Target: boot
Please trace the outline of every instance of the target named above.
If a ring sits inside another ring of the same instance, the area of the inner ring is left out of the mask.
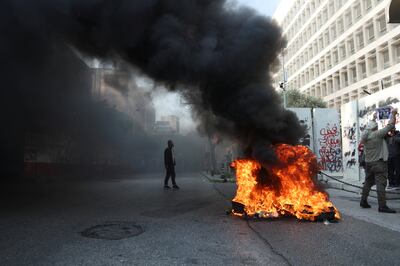
[[[384,207],[379,207],[379,212],[388,213],[396,213],[396,211],[392,209],[391,209],[387,206],[382,206]]]
[[[361,208],[371,208],[371,207],[366,200],[361,200],[360,205]]]

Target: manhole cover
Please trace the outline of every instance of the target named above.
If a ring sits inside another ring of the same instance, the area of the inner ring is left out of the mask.
[[[82,236],[90,238],[102,239],[111,240],[118,240],[132,237],[137,236],[143,233],[144,229],[140,226],[132,222],[122,222],[116,221],[118,222],[109,222],[99,225],[94,226],[85,230],[81,234]]]

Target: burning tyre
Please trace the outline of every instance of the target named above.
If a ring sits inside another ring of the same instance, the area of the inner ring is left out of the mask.
[[[316,157],[306,146],[294,146],[284,144],[275,146],[275,151],[277,159],[275,163],[266,165],[254,160],[237,160],[231,165],[236,169],[237,185],[238,186],[236,195],[232,202],[232,214],[239,216],[246,216],[260,218],[275,218],[285,216],[293,216],[300,220],[319,221],[325,220],[336,221],[340,219],[340,215],[338,210],[329,199],[329,195],[318,186],[315,177],[318,172],[318,166]]]

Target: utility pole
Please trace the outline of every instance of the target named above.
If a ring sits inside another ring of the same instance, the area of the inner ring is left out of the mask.
[[[286,75],[285,64],[284,49],[282,45],[282,51],[281,49],[282,57],[282,72],[283,80],[280,84],[280,87],[283,91],[283,95],[284,106],[285,110],[287,107],[287,103],[286,86]]]

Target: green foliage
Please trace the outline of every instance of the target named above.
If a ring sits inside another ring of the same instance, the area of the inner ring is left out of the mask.
[[[298,90],[296,89],[286,90],[287,107],[290,108],[327,108],[327,106],[325,102],[320,98],[315,97],[306,95],[302,93]],[[283,92],[279,92],[282,98],[283,100]]]

